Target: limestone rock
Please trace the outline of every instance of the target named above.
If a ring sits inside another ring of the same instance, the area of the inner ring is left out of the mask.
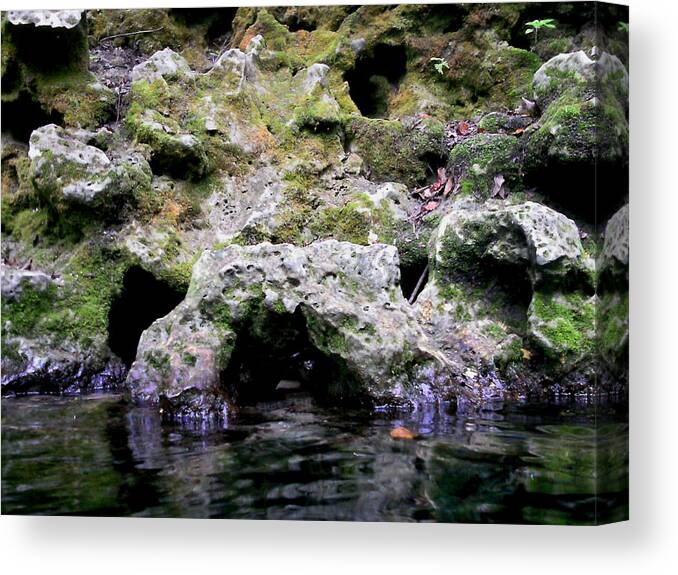
[[[373,404],[400,403],[441,396],[450,387],[448,362],[430,346],[398,288],[399,276],[397,253],[394,247],[385,245],[361,246],[330,240],[300,248],[287,244],[274,245],[265,243],[244,247],[233,245],[221,250],[205,252],[196,265],[186,299],[169,315],[157,321],[142,335],[136,359],[126,380],[135,399],[160,404],[176,414],[202,413],[222,409],[238,385],[237,376],[229,372],[229,363],[236,360],[240,337],[254,339],[261,346],[259,362],[285,341],[273,327],[282,320],[286,326],[295,318],[313,350],[314,361],[323,365],[322,379],[314,382],[316,392],[335,401],[365,400]],[[257,378],[246,385],[264,385]],[[240,394],[254,391],[240,388]],[[286,335],[293,339],[300,334]]]
[[[144,112],[142,116],[134,119],[133,124],[136,138],[141,142],[149,145],[151,149],[151,166],[155,173],[166,174],[181,179],[198,180],[206,174],[208,167],[208,159],[203,145],[192,133],[182,133],[180,126],[171,125],[156,111],[149,109]]]
[[[519,143],[517,138],[511,135],[496,133],[482,133],[477,134],[454,146],[450,152],[447,164],[448,172],[455,174],[459,177],[459,181],[463,193],[470,193],[479,198],[488,199],[493,192],[495,177],[502,176],[506,191],[516,191],[521,184],[519,157]]]
[[[559,292],[538,293],[533,296],[528,312],[529,335],[536,341],[543,352],[566,372],[583,362],[590,361],[595,354],[596,338],[595,325],[596,297],[575,292],[566,294]]]
[[[16,10],[7,12],[7,17],[10,23],[14,25],[32,25],[38,27],[45,27],[70,29],[79,25],[82,18],[83,10]]]
[[[546,373],[570,374],[591,376],[590,365],[594,358],[593,303],[585,293],[593,289],[593,261],[583,249],[576,224],[562,214],[535,202],[515,204],[505,201],[489,201],[481,205],[468,200],[458,200],[441,220],[431,239],[430,280],[414,304],[420,323],[440,348],[454,362],[463,365],[474,365],[476,393],[484,398],[503,397],[509,391],[523,393],[532,389],[538,391],[539,370],[529,366],[529,359],[537,350],[548,357],[549,366]]]
[[[544,205],[533,202],[512,205],[497,201],[490,201],[480,206],[469,202],[452,209],[441,221],[433,244],[435,266],[439,273],[450,275],[475,268],[484,262],[525,268],[534,286],[563,279],[569,274],[580,274],[584,283],[593,272],[593,261],[584,252],[576,224],[567,217]]]
[[[39,271],[21,270],[2,266],[1,275],[1,290],[2,298],[6,302],[19,300],[25,287],[34,292],[45,292],[48,288],[54,284],[52,278],[46,273]]]
[[[55,393],[72,393],[115,389],[124,379],[126,368],[119,359],[98,348],[83,349],[76,345],[66,342],[56,343],[50,339],[43,337],[34,339],[20,337],[8,336],[3,338],[2,375],[2,393],[27,393],[32,392]]]
[[[107,210],[114,207],[110,202],[124,197],[132,192],[134,188],[150,180],[150,171],[147,164],[138,158],[126,157],[115,163],[101,150],[85,143],[95,136],[91,133],[81,130],[65,129],[52,124],[36,129],[31,135],[28,155],[31,161],[31,176],[35,187],[55,204],[65,203]]]
[[[194,74],[186,60],[180,55],[169,48],[164,49],[155,53],[147,60],[135,66],[132,70],[131,78],[133,82],[141,81],[152,82],[159,79],[165,79],[183,76],[190,77]]]
[[[235,95],[239,94],[243,89],[246,82],[254,83],[256,79],[256,61],[263,47],[263,38],[260,34],[250,40],[244,52],[238,48],[234,48],[227,50],[219,56],[214,66],[209,72],[211,74],[221,74],[230,78],[230,84],[231,89],[228,93]]]
[[[599,273],[603,273],[612,268],[619,268],[628,269],[629,261],[629,206],[627,204],[615,213],[606,225],[604,237],[604,242],[598,266]]]
[[[525,152],[528,171],[549,170],[549,166],[561,166],[566,180],[569,171],[573,178],[587,178],[592,181],[595,176],[593,169],[583,173],[577,171],[577,166],[592,166],[596,161],[602,164],[618,164],[614,171],[620,172],[628,158],[628,73],[617,57],[603,52],[595,60],[582,51],[556,56],[543,65],[535,74],[533,83],[536,99],[543,113],[538,123],[526,133]],[[593,187],[593,182],[587,184],[586,191]],[[571,185],[576,186],[576,182],[572,180]]]
[[[576,52],[560,54],[552,58],[542,65],[534,75],[533,86],[538,105],[544,110],[556,98],[562,95],[565,91],[584,86],[593,92],[597,90],[595,84],[605,84],[613,81],[619,91],[628,93],[628,72],[617,56],[604,52],[598,57],[591,57],[582,50]]]

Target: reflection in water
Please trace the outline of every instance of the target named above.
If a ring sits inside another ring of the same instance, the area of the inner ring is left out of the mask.
[[[341,520],[548,523],[589,523],[623,519],[628,515],[627,432],[624,410],[564,407],[498,406],[498,410],[472,415],[448,415],[443,408],[431,407],[399,418],[319,408],[308,398],[300,395],[243,410],[225,429],[198,429],[163,425],[153,410],[126,406],[117,396],[7,398],[2,400],[2,512],[6,514],[55,514]],[[393,440],[388,431],[401,424],[420,434],[417,441]]]

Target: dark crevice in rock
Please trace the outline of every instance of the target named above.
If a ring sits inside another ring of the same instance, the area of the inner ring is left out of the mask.
[[[424,20],[424,26],[432,32],[444,34],[459,31],[463,26],[467,11],[467,7],[463,5],[454,5],[448,4],[446,5],[432,5],[428,7],[428,13],[426,13]]]
[[[177,289],[165,282],[156,278],[152,274],[137,266],[133,266],[125,274],[121,291],[111,304],[108,319],[108,341],[110,349],[129,367],[135,359],[139,340],[142,333],[147,328],[156,320],[164,316],[177,306],[185,298],[185,292]]]
[[[356,398],[353,391],[356,387],[341,358],[328,356],[316,348],[311,341],[305,317],[299,307],[293,314],[279,313],[261,309],[252,315],[236,329],[238,333],[228,366],[221,375],[221,384],[236,405],[250,405],[262,402],[280,399],[293,392],[305,392],[324,403],[355,403]]]
[[[55,111],[48,113],[26,91],[21,91],[16,99],[11,101],[7,101],[3,100],[1,105],[2,125],[2,132],[8,134],[17,141],[24,143],[28,143],[31,133],[37,128],[49,124],[63,125],[63,115]]]
[[[396,46],[385,44],[378,44],[368,52],[359,54],[354,68],[345,73],[344,78],[348,83],[351,98],[364,116],[376,118],[387,116],[388,99],[392,91],[396,89],[406,72],[407,56],[405,47],[401,45]]]
[[[302,30],[310,32],[316,30],[317,26],[313,23],[298,17],[299,16],[294,15],[293,17],[287,19],[286,24],[290,32],[294,32]]]
[[[401,278],[400,283],[401,290],[405,299],[414,303],[419,294],[423,289],[428,281],[429,275],[428,260],[425,254],[423,257],[408,261],[406,264],[401,262],[400,269]]]
[[[437,173],[439,168],[445,168],[448,161],[447,155],[442,150],[442,145],[441,147],[441,152],[436,152],[430,151],[425,153],[420,156],[421,161],[427,165],[425,176],[417,182],[419,185],[432,184],[439,178]]]
[[[206,34],[209,40],[220,38],[232,31],[232,24],[237,11],[237,7],[225,7],[221,8],[175,8],[170,11],[174,18],[188,26],[197,25],[207,25]]]
[[[597,164],[585,162],[579,163],[559,163],[551,162],[547,166],[526,174],[527,187],[534,187],[548,199],[555,209],[572,218],[581,219],[589,223],[603,224],[620,208],[626,203],[628,197],[629,181],[628,166],[619,163],[599,162]]]

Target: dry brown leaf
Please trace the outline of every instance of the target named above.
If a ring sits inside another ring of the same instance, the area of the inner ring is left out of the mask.
[[[470,128],[470,126],[468,122],[464,120],[461,120],[458,125],[457,128],[457,132],[461,135],[465,135],[469,132]]]
[[[513,133],[513,135],[521,135],[525,130],[525,129],[521,127],[522,128],[517,128]]]
[[[454,181],[452,177],[451,177],[447,179],[444,189],[443,194],[446,197],[450,192],[454,184]]]
[[[524,348],[521,348],[521,352],[524,360],[529,361],[532,357],[532,352]]]
[[[494,182],[491,197],[498,197],[504,199],[509,194],[504,186],[505,180],[504,176],[501,174],[497,174],[494,178]]]
[[[391,438],[396,439],[412,440],[416,438],[416,434],[404,427],[398,427],[391,430],[390,435]]]

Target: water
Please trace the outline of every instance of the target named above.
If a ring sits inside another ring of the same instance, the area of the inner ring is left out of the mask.
[[[628,513],[627,434],[623,408],[605,407],[511,405],[474,415],[449,415],[440,407],[397,417],[323,409],[304,396],[248,408],[219,430],[163,425],[154,410],[127,406],[115,395],[91,395],[75,397],[31,397],[2,399],[2,514],[23,514],[384,521],[414,521],[584,524],[625,518]],[[402,425],[420,435],[416,440],[393,440],[389,431]]]

